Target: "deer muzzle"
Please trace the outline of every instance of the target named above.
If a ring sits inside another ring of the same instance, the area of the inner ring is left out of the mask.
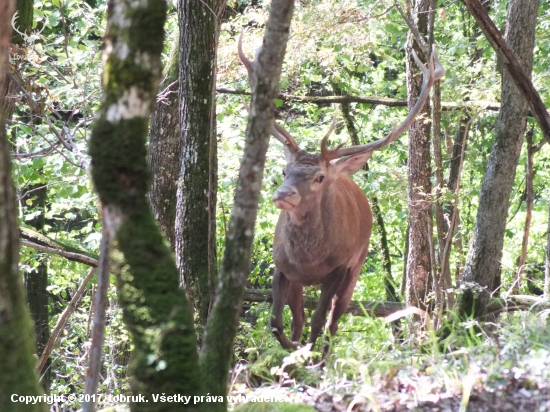
[[[301,202],[301,197],[295,187],[289,186],[281,186],[275,192],[272,199],[276,207],[280,209],[286,210],[290,210],[297,206]]]

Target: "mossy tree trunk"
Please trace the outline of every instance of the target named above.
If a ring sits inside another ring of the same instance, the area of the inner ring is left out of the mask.
[[[0,372],[0,410],[7,412],[24,411],[46,411],[46,404],[42,403],[32,405],[11,401],[12,394],[28,396],[37,396],[41,394],[35,367],[35,337],[28,308],[26,304],[24,290],[19,270],[19,243],[15,189],[11,173],[10,149],[6,134],[4,111],[4,99],[0,99],[0,106]],[[10,40],[11,20],[15,7],[15,1],[2,1],[0,5],[0,90],[4,90]]]
[[[255,81],[251,81],[253,88],[244,150],[226,242],[223,262],[220,270],[218,287],[212,312],[208,320],[203,351],[201,355],[201,365],[204,375],[209,377],[208,391],[215,396],[225,396],[227,392],[228,373],[233,352],[233,342],[237,330],[246,281],[249,271],[254,229],[266,155],[274,113],[274,100],[277,95],[282,64],[286,48],[294,3],[294,0],[272,0],[262,48],[256,60]],[[225,404],[211,404],[211,410],[225,410]]]
[[[47,260],[41,259],[35,268],[24,271],[24,283],[27,298],[37,338],[38,357],[41,354],[50,337],[48,305],[48,293]],[[46,203],[47,187],[41,183],[27,187],[21,196],[23,204],[28,202],[27,207],[28,212],[38,212],[37,216],[27,223],[38,231],[42,231],[45,220],[44,208]],[[18,0],[17,5],[17,16],[14,26],[22,33],[30,34],[32,29],[34,0]],[[15,91],[16,84],[6,77],[5,84],[2,97],[5,101],[5,116],[6,123],[10,123],[17,99],[13,97],[19,94]],[[25,54],[23,47],[28,47],[23,38],[18,32],[12,30],[11,41],[12,45],[21,46],[13,48],[12,52],[16,54]],[[51,373],[49,368],[51,361],[49,361],[44,370],[40,372],[42,386],[45,392],[49,394],[50,378]],[[16,138],[14,129],[11,138]]]
[[[214,291],[214,276],[216,271],[215,214],[217,187],[217,147],[215,121],[216,52],[221,10],[225,4],[225,0],[178,0],[179,36],[180,167],[177,189],[177,201],[175,227],[176,238],[176,259],[181,278],[190,300],[196,311],[199,328],[205,327]]]
[[[431,273],[432,269],[430,254],[430,248],[432,233],[431,203],[429,196],[431,192],[431,170],[430,137],[431,125],[429,121],[430,117],[430,108],[427,103],[415,122],[409,128],[408,171],[409,238],[409,250],[407,260],[407,288],[406,293],[408,305],[426,309],[425,299],[430,290]],[[423,56],[426,62],[426,57],[414,37],[409,34],[406,50],[407,85],[408,93],[408,107],[412,109],[420,93],[422,84],[422,76],[413,59],[411,52],[413,48],[419,56]],[[421,35],[426,37],[428,30],[428,14],[431,0],[415,0],[413,6],[412,15]]]
[[[479,204],[471,246],[467,257],[462,280],[463,293],[457,297],[456,312],[462,317],[474,316],[478,317],[484,315],[490,298],[498,285],[497,282],[500,277],[500,264],[509,203],[526,125],[526,116],[528,112],[528,106],[520,91],[516,87],[507,71],[503,71],[501,109],[496,123],[494,140],[484,176],[479,198]],[[539,1],[525,0],[510,0],[508,11],[505,38],[511,49],[515,52],[525,71],[531,73],[533,61],[534,38]]]
[[[134,346],[129,372],[132,391],[136,395],[142,394],[149,402],[131,403],[132,411],[167,411],[198,408],[196,406],[154,402],[152,395],[197,395],[201,393],[202,380],[198,366],[197,348],[192,316],[184,292],[179,288],[178,273],[175,263],[150,210],[146,195],[149,184],[149,174],[146,158],[146,142],[149,120],[156,96],[161,73],[160,57],[163,47],[166,2],[157,0],[113,0],[109,2],[105,43],[103,81],[104,92],[102,104],[90,140],[90,153],[92,160],[92,178],[103,207],[103,222],[113,240],[112,265],[117,277],[118,298],[123,309],[123,319],[131,335]]]

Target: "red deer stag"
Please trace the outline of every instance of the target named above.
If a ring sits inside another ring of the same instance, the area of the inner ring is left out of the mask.
[[[321,154],[313,154],[301,150],[289,133],[275,122],[271,134],[284,144],[287,163],[283,173],[285,182],[276,190],[272,200],[281,211],[275,231],[273,250],[273,259],[276,267],[273,282],[273,310],[271,318],[271,330],[284,348],[296,348],[301,337],[305,319],[303,300],[303,286],[321,285],[321,297],[311,320],[311,333],[309,342],[313,347],[325,321],[330,306],[330,314],[327,327],[332,337],[336,334],[339,320],[348,307],[363,264],[366,258],[373,222],[369,203],[364,193],[350,177],[365,165],[373,151],[389,144],[402,134],[412,123],[427,101],[434,81],[443,77],[445,70],[438,61],[435,52],[431,54],[429,67],[424,66],[413,51],[414,58],[423,73],[423,84],[418,100],[402,124],[395,127],[389,135],[382,139],[368,144],[344,148],[340,145],[334,149],[327,148],[327,141],[335,126],[336,115],[330,129],[321,142]],[[238,49],[239,57],[247,69],[252,87],[255,80],[254,74],[255,62],[248,59],[243,53],[241,36]],[[285,335],[282,316],[285,303],[289,305],[292,313],[291,340]]]

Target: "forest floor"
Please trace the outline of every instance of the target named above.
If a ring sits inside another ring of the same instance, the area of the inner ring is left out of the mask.
[[[253,364],[239,365],[235,368],[230,396],[244,395],[249,402],[252,397],[307,404],[321,412],[377,411],[383,412],[422,411],[521,412],[550,411],[550,322],[547,318],[533,317],[502,327],[495,334],[482,336],[475,342],[469,341],[468,345],[460,347],[453,345],[454,351],[446,353],[428,353],[410,349],[391,347],[369,360],[344,359],[334,356],[323,367],[306,365],[312,363],[307,354],[289,355],[278,349],[269,349]],[[242,401],[235,397],[235,406]]]
[[[519,412],[550,411],[550,382],[538,382],[527,374],[516,377],[512,371],[506,381],[488,381],[483,374],[469,376],[475,382],[472,388],[467,387],[451,389],[437,386],[429,376],[420,374],[413,376],[396,376],[390,379],[364,385],[362,390],[357,392],[353,389],[358,382],[341,382],[333,387],[317,388],[305,385],[294,385],[287,387],[275,385],[255,389],[252,394],[247,395],[248,400],[252,396],[265,399],[283,399],[287,402],[308,404],[320,412],[340,412],[361,411],[400,412],[409,411],[436,412],[459,411],[482,412]],[[349,393],[345,390],[349,386]]]

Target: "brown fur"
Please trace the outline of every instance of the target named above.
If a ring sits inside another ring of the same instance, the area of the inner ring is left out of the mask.
[[[287,166],[285,180],[280,189],[281,193],[296,192],[300,199],[299,204],[291,210],[282,210],[276,227],[273,254],[276,270],[274,281],[274,306],[272,318],[272,330],[284,348],[296,347],[300,338],[304,320],[302,291],[303,286],[323,285],[321,298],[312,320],[312,330],[309,342],[313,345],[325,321],[328,310],[332,303],[329,328],[332,334],[336,333],[338,320],[347,308],[363,263],[366,257],[372,225],[372,214],[366,196],[347,174],[338,171],[338,167],[325,161],[318,155],[301,151],[295,154]],[[282,309],[287,302],[293,315],[292,336],[290,341],[284,333],[282,322]],[[315,178],[322,174],[325,178],[322,183],[315,182]],[[276,193],[274,198],[283,198]]]

